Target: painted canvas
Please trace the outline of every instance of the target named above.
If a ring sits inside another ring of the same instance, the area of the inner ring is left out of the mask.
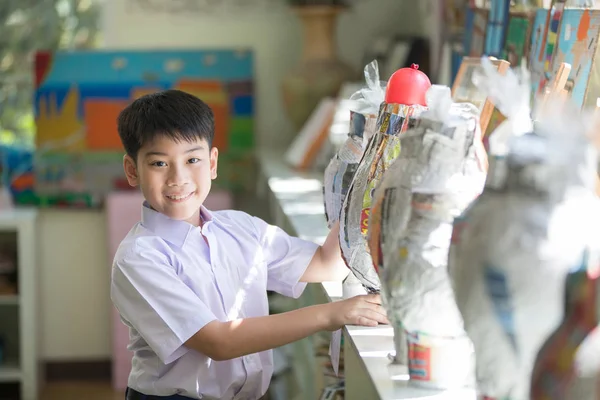
[[[142,95],[171,88],[183,90],[199,97],[213,109],[216,128],[214,144],[220,151],[219,177],[214,185],[234,190],[248,184],[248,173],[252,173],[254,136],[253,129],[253,54],[247,50],[199,50],[165,51],[153,50],[149,51],[94,51],[38,53],[35,62],[36,81],[35,110],[37,131],[36,154],[34,162],[35,192],[40,198],[40,205],[93,207],[101,205],[106,194],[115,190],[129,189],[122,170],[123,150],[117,133],[116,118],[125,106]]]
[[[34,175],[33,166],[34,152],[31,148],[20,147],[12,145],[1,145],[0,150],[2,182],[3,186],[8,187],[14,203],[19,205],[26,204],[35,204],[36,196],[34,190]]]
[[[531,32],[533,21],[533,15],[530,13],[511,13],[507,31],[502,59],[506,60],[513,66],[519,66],[524,59],[527,60],[531,42]]]
[[[545,46],[548,29],[547,21],[549,12],[552,16],[552,10],[551,10],[541,8],[536,11],[532,29],[529,57],[529,63],[528,63],[531,74],[532,92],[532,108],[534,104],[535,96],[540,93],[541,89],[538,84],[542,81],[544,70],[544,61]]]
[[[595,105],[597,97],[592,94],[594,90],[587,92],[589,88],[594,89],[593,83],[590,87],[590,82],[593,76],[592,67],[594,61],[597,56],[600,31],[600,10],[567,8],[563,12],[562,20],[557,43],[557,49],[553,59],[553,71],[556,71],[563,62],[571,64],[571,71],[565,87],[569,93],[572,102],[579,107],[586,105]]]
[[[564,7],[564,3],[556,3],[551,10],[549,15],[547,14],[546,22],[548,26],[546,30],[546,35],[543,40],[542,47],[543,49],[540,54],[538,59],[543,65],[543,71],[537,78],[540,80],[533,82],[535,93],[540,94],[551,79],[553,63],[553,59],[555,51],[560,23]]]

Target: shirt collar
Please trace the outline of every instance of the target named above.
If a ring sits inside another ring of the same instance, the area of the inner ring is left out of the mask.
[[[155,233],[163,239],[179,247],[183,246],[190,232],[196,227],[188,222],[179,220],[172,219],[163,214],[152,209],[147,202],[144,202],[142,208],[142,225]],[[200,214],[204,225],[213,221],[213,216],[208,209],[201,205],[200,210]]]

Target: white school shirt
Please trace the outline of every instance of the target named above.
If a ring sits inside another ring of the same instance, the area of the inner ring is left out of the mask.
[[[307,284],[299,282],[318,246],[314,243],[290,236],[279,228],[269,225],[260,219],[238,211],[209,211],[202,207],[200,211],[205,224],[200,228],[185,222],[171,219],[151,209],[145,204],[142,208],[142,220],[132,228],[117,250],[112,268],[111,298],[130,331],[130,343],[128,349],[134,352],[128,386],[144,394],[165,396],[176,394],[196,399],[258,399],[267,392],[273,370],[272,350],[225,361],[216,361],[182,344],[213,319],[222,321],[268,315],[267,289],[298,298]]]

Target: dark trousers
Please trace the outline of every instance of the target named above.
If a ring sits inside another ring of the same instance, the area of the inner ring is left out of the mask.
[[[128,387],[126,390],[126,400],[157,400],[161,399],[172,400],[190,400],[190,398],[179,395],[161,396],[145,395],[132,389]],[[260,400],[268,400],[268,396],[266,393]]]
[[[166,396],[162,396],[146,395],[136,391],[128,387],[126,390],[126,400],[160,400],[158,399],[167,400],[190,400],[190,398],[175,394],[175,395]]]

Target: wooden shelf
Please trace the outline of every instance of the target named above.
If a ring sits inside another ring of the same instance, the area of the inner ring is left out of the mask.
[[[7,362],[0,364],[0,383],[19,382],[22,378],[22,372],[17,362],[12,360],[8,360]]]
[[[0,295],[0,306],[9,305],[18,305],[19,303],[19,296],[17,295]]]
[[[39,317],[37,305],[38,301],[37,281],[38,277],[36,254],[35,250],[37,246],[36,241],[37,235],[36,222],[37,210],[33,208],[17,208],[12,210],[0,210],[0,237],[15,246],[17,258],[18,295],[0,295],[0,310],[3,314],[18,315],[17,321],[18,327],[10,325],[0,327],[9,332],[0,332],[13,335],[16,328],[16,336],[10,344],[11,356],[18,353],[18,361],[9,358],[6,363],[0,363],[0,383],[19,383],[22,400],[31,400],[39,398],[38,388],[39,384],[38,379],[39,374],[38,323]]]

